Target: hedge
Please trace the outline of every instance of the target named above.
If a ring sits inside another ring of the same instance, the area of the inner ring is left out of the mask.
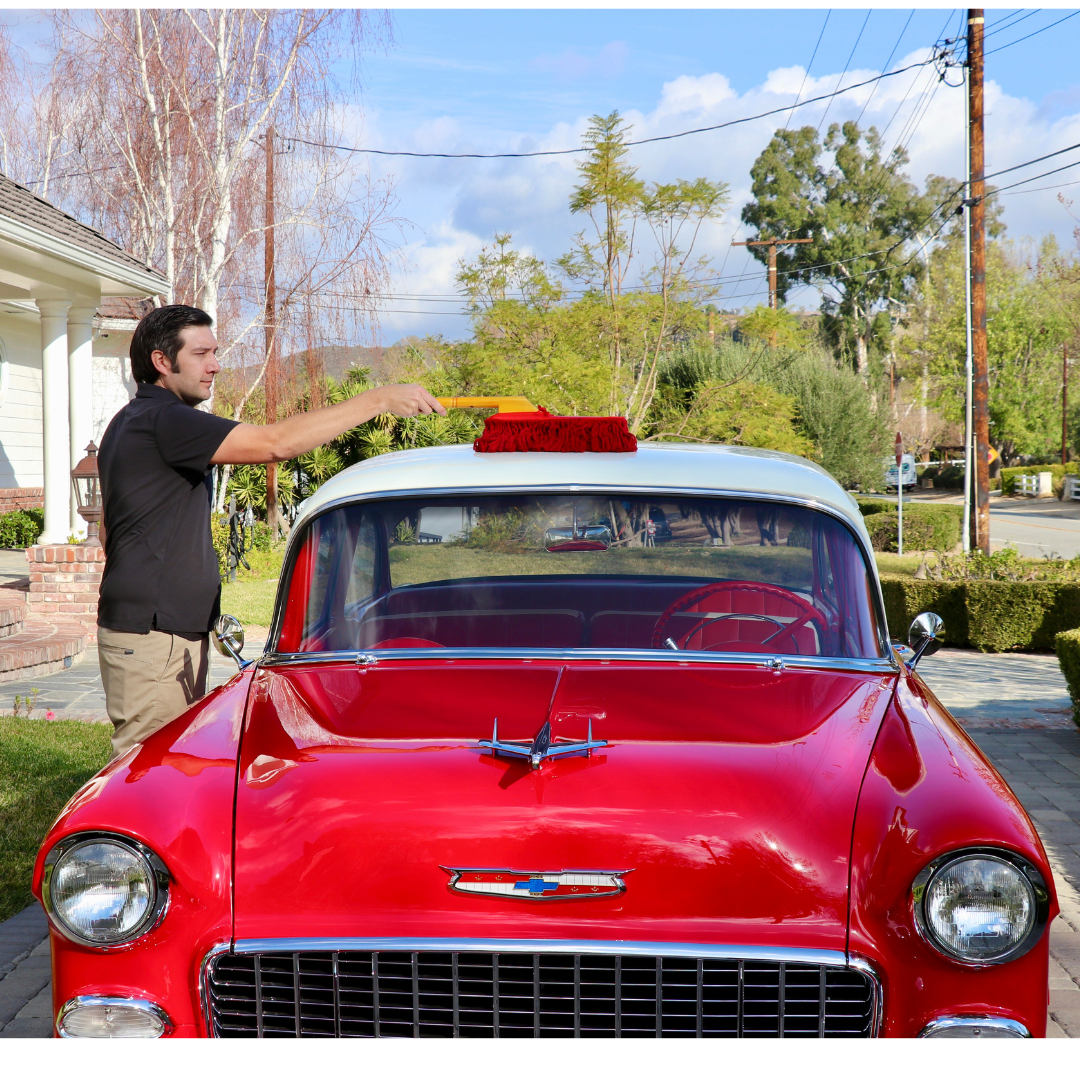
[[[882,578],[882,587],[890,633],[904,641],[911,622],[920,612],[933,611],[944,619],[946,643],[953,646],[970,646],[985,652],[1054,650],[1056,634],[1080,628],[1080,584],[1055,582],[976,581],[958,582],[922,580],[890,575]]]
[[[0,515],[0,549],[25,549],[35,544],[44,527],[44,512],[40,509],[31,509],[27,510],[16,510]]]
[[[1059,632],[1055,637],[1054,644],[1060,667],[1067,683],[1074,710],[1073,719],[1080,726],[1080,629]]]
[[[922,551],[931,550],[951,552],[961,539],[963,507],[951,505],[906,504],[904,508],[904,544],[907,551]],[[897,513],[886,500],[859,499],[858,502],[875,551],[897,552]]]
[[[1041,472],[1051,472],[1053,480],[1053,489],[1056,496],[1060,499],[1063,493],[1064,483],[1064,475],[1069,474],[1077,474],[1080,469],[1080,463],[1072,462],[1066,465],[1058,464],[1039,466],[1028,466],[1005,468],[1001,470],[1002,494],[1007,495],[1015,494],[1018,486],[1015,478],[1024,475],[1034,476]]]

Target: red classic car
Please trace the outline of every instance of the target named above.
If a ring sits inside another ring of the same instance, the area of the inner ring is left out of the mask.
[[[635,453],[480,453],[467,446],[418,449],[365,461],[327,482],[307,504],[292,531],[266,651],[181,717],[107,767],[71,800],[43,844],[33,884],[51,919],[56,1029],[61,1036],[670,1037],[1039,1037],[1046,1033],[1048,922],[1057,911],[1046,853],[1020,802],[914,671],[919,652],[939,645],[940,619],[921,615],[907,650],[890,644],[870,542],[855,503],[823,470],[801,458],[740,448],[643,444]],[[220,642],[238,654],[242,633],[224,617]]]

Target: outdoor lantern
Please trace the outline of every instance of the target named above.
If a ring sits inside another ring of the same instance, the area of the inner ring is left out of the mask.
[[[101,546],[98,533],[103,510],[97,458],[98,447],[91,441],[87,447],[87,454],[70,473],[76,497],[78,514],[87,522],[87,537],[83,544],[89,546]]]

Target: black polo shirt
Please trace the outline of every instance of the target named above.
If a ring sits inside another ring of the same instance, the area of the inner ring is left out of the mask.
[[[194,409],[164,387],[141,383],[134,398],[111,421],[103,437],[99,453],[106,559],[98,606],[98,625],[121,632],[144,633],[155,630],[191,636],[207,633],[220,611],[220,574],[210,532],[211,497],[210,460],[236,422]]]

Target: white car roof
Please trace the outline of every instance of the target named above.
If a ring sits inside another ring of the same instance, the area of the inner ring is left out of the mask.
[[[298,524],[327,504],[348,498],[402,492],[450,493],[467,490],[560,487],[642,488],[663,491],[708,491],[787,496],[823,504],[842,515],[871,546],[857,504],[825,469],[806,459],[776,451],[724,445],[660,444],[642,443],[635,453],[476,453],[470,444],[422,448],[380,455],[351,466],[327,481],[304,503]]]

